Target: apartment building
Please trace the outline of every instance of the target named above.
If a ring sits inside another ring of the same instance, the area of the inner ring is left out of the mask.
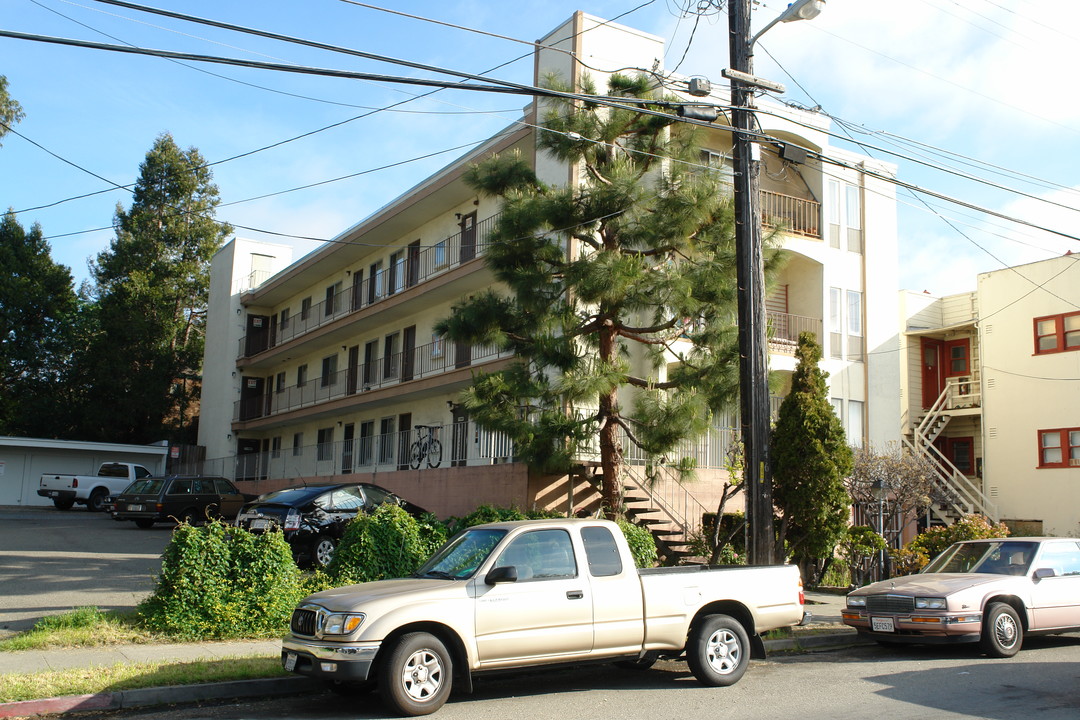
[[[596,498],[591,487],[574,478],[540,478],[514,459],[513,447],[504,438],[475,425],[457,399],[477,370],[497,371],[512,360],[496,347],[455,345],[432,330],[456,300],[495,283],[483,260],[490,230],[500,211],[496,200],[476,195],[462,179],[468,166],[493,153],[517,152],[530,161],[543,181],[562,184],[583,182],[580,171],[536,150],[535,129],[540,112],[532,105],[522,119],[295,263],[276,250],[246,240],[215,258],[209,324],[218,341],[207,343],[206,386],[199,437],[210,459],[221,458],[222,471],[261,489],[304,478],[355,477],[375,481],[444,516],[467,512],[482,502],[578,510]],[[781,232],[789,260],[768,303],[771,368],[789,375],[794,368],[795,341],[802,330],[814,332],[824,346],[832,397],[853,442],[882,443],[899,439],[898,407],[896,225],[894,187],[883,178],[895,169],[829,145],[828,118],[772,104],[759,115],[763,131],[783,141],[763,148],[762,201],[765,225]],[[606,86],[605,68],[650,67],[663,55],[663,39],[578,12],[538,42],[535,82],[555,71],[568,81],[580,81],[586,64],[598,88]],[[676,522],[694,524],[704,509],[713,510],[732,429],[718,426],[713,434],[680,449],[697,460],[701,478],[691,486],[654,488],[654,502]],[[722,115],[704,135],[700,155],[703,170],[729,174],[731,138]],[[836,159],[839,165],[806,158],[797,148],[808,148]],[[253,277],[252,257],[270,257],[259,262],[273,270]],[[697,102],[726,104],[726,93],[718,90]],[[687,78],[673,78],[668,88],[687,88]],[[644,463],[628,449],[629,463]]]
[[[1080,414],[1080,256],[1070,255],[980,274],[975,292],[939,297],[905,291],[901,293],[901,319],[905,327],[901,355],[905,369],[901,418],[907,444],[937,464],[942,479],[929,521],[947,521],[958,514],[976,512],[1007,523],[1016,533],[1076,536],[1080,529]]]

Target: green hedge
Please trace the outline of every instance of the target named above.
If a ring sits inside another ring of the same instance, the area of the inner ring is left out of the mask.
[[[359,513],[349,524],[327,569],[328,575],[338,585],[342,585],[407,576],[420,567],[446,540],[446,529],[439,523],[419,522],[398,505],[383,504],[371,515]]]
[[[293,608],[307,592],[289,546],[279,532],[256,535],[214,519],[202,528],[181,523],[175,530],[162,556],[162,571],[153,594],[139,605],[138,611],[148,627],[180,639],[217,639],[266,636],[279,633],[287,626]]]

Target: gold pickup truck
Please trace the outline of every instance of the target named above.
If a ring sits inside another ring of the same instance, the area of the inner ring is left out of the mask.
[[[341,693],[361,692],[378,687],[384,702],[396,713],[411,716],[433,713],[446,702],[454,683],[471,691],[473,675],[487,671],[601,660],[647,669],[658,657],[684,657],[694,675],[705,686],[727,686],[739,681],[752,657],[765,657],[761,632],[807,621],[799,569],[792,566],[710,568],[698,566],[638,570],[618,525],[602,520],[565,519],[497,523],[472,527],[455,536],[410,578],[379,581],[320,592],[305,598],[292,614],[291,634],[283,641],[282,660],[285,670],[328,680]]]

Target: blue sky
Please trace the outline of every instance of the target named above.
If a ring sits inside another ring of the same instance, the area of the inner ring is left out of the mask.
[[[168,130],[182,147],[194,146],[213,163],[340,123],[336,127],[213,167],[224,203],[217,216],[238,225],[313,238],[330,238],[364,217],[519,116],[525,97],[447,90],[389,111],[360,116],[427,91],[419,88],[206,65],[186,67],[166,60],[0,38],[0,70],[27,115],[16,130],[61,158],[121,185],[131,183],[156,136]],[[868,153],[897,164],[902,180],[1073,235],[1080,235],[1080,106],[1071,72],[1080,35],[1080,4],[1072,0],[906,0],[902,2],[828,0],[824,13],[813,21],[777,25],[758,43],[755,72],[788,85],[784,99],[823,111],[871,132],[863,141],[978,176],[1027,194],[995,189],[874,150]],[[336,0],[225,2],[156,0],[157,7],[467,72],[489,71],[498,79],[531,82],[532,62],[526,42],[540,37],[579,9],[606,18],[622,15],[646,0],[373,3],[501,36],[485,36]],[[1080,250],[1080,243],[928,198],[938,216],[902,190],[898,193],[901,286],[941,294],[974,289],[976,273]],[[417,74],[408,69],[261,39],[82,0],[5,0],[2,29],[188,52],[400,75]],[[114,207],[131,196],[10,133],[0,149],[0,205],[17,209],[23,225],[40,222],[58,261],[70,266],[78,282],[87,277],[87,260],[109,245]],[[726,16],[679,18],[677,0],[654,0],[619,21],[667,39],[666,67],[688,75],[705,75],[717,83],[727,62]],[[318,244],[241,229],[236,234],[296,245],[296,258]],[[755,29],[780,13],[786,3],[768,0],[755,9]],[[255,199],[313,183],[316,187]],[[57,201],[105,190],[80,200]]]

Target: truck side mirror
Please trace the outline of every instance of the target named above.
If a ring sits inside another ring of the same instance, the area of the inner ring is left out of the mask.
[[[485,576],[485,583],[488,585],[494,585],[502,583],[516,582],[518,578],[517,568],[513,566],[501,566],[493,569]]]

